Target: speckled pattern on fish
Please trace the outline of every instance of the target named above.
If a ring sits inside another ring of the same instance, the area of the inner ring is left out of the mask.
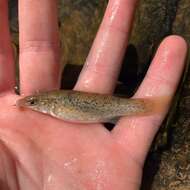
[[[24,98],[17,101],[17,106],[29,108],[36,111],[48,114],[54,117],[68,121],[74,122],[87,123],[104,122],[108,122],[112,120],[121,116],[129,116],[144,115],[151,112],[151,103],[144,99],[130,99],[118,97],[110,95],[106,95],[93,93],[82,92],[69,90],[58,90],[54,91],[46,92],[34,95],[28,96]]]

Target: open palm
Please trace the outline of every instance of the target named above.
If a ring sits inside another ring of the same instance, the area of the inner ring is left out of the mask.
[[[149,116],[138,118],[121,118],[111,133],[100,124],[90,124],[86,125],[69,123],[29,110],[20,110],[14,105],[19,96],[13,93],[13,89],[15,84],[14,65],[8,29],[7,8],[7,0],[1,0],[0,5],[0,118],[0,190],[31,190],[35,189],[54,190],[81,190],[136,190],[140,187],[143,164],[153,138],[168,109],[169,102],[175,91],[183,68],[186,51],[186,45],[183,39],[177,36],[172,36],[165,39],[160,46],[151,65],[146,77],[135,95],[137,97],[169,97],[167,104],[163,105],[163,112]],[[56,1],[46,0],[31,1],[19,0],[20,42],[20,79],[21,93],[25,95],[41,90],[47,90],[59,88],[59,48]],[[105,93],[112,93],[116,82],[122,59],[126,46],[136,2],[129,0],[111,0],[108,5],[105,15],[82,72],[74,89],[92,92]]]

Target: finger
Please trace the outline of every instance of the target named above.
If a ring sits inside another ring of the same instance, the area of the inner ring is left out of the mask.
[[[59,71],[59,42],[58,35],[57,12],[57,1],[47,0],[35,0],[31,1],[21,0],[19,2],[19,12],[20,46],[20,78],[21,92],[26,94],[35,92],[38,90],[47,90],[54,89],[59,87],[59,80],[60,76]]]
[[[6,0],[1,0],[0,3],[0,92],[8,90],[12,90],[14,89],[15,81],[14,69],[13,54],[11,46],[11,42],[10,37],[8,22],[8,1]]]
[[[168,97],[162,106],[162,112],[149,116],[131,119],[127,118],[122,118],[119,122],[116,127],[113,131],[113,134],[117,140],[123,147],[133,158],[139,162],[143,163],[150,146],[154,137],[156,133],[168,110],[169,104],[175,92],[184,66],[184,62],[186,55],[187,48],[185,41],[181,37],[175,36],[170,36],[163,41],[160,46],[145,78],[137,92],[135,97],[146,97],[150,98],[161,97]]]
[[[75,89],[79,90],[104,93],[111,93],[114,89],[115,85],[121,65],[121,61],[124,55],[131,26],[133,16],[136,3],[137,0],[110,0],[100,27],[95,40],[90,51],[90,52],[78,81],[75,87]]]

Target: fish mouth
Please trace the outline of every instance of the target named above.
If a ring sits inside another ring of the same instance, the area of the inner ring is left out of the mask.
[[[26,107],[26,102],[25,98],[23,98],[16,101],[16,106],[19,107]]]

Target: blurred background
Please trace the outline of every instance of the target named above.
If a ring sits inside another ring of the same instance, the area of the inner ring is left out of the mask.
[[[144,174],[142,190],[186,190],[190,189],[190,89],[189,62],[189,57],[188,55],[186,67],[173,103],[168,115],[163,124],[154,142],[146,162],[144,170]],[[124,94],[130,97],[135,91],[145,75],[151,60],[159,44],[164,37],[171,34],[177,34],[183,36],[189,44],[190,40],[190,0],[141,0],[137,8],[134,25],[133,28],[121,71],[115,93]],[[59,0],[59,24],[61,40],[61,46],[64,57],[61,60],[64,67],[62,83],[62,88],[72,88],[74,85],[80,72],[103,16],[108,0]],[[18,0],[9,0],[9,8],[10,26],[12,37],[12,43],[15,53],[16,64],[18,68],[18,55],[19,51],[18,32]],[[17,70],[17,82],[19,77],[18,69]]]

